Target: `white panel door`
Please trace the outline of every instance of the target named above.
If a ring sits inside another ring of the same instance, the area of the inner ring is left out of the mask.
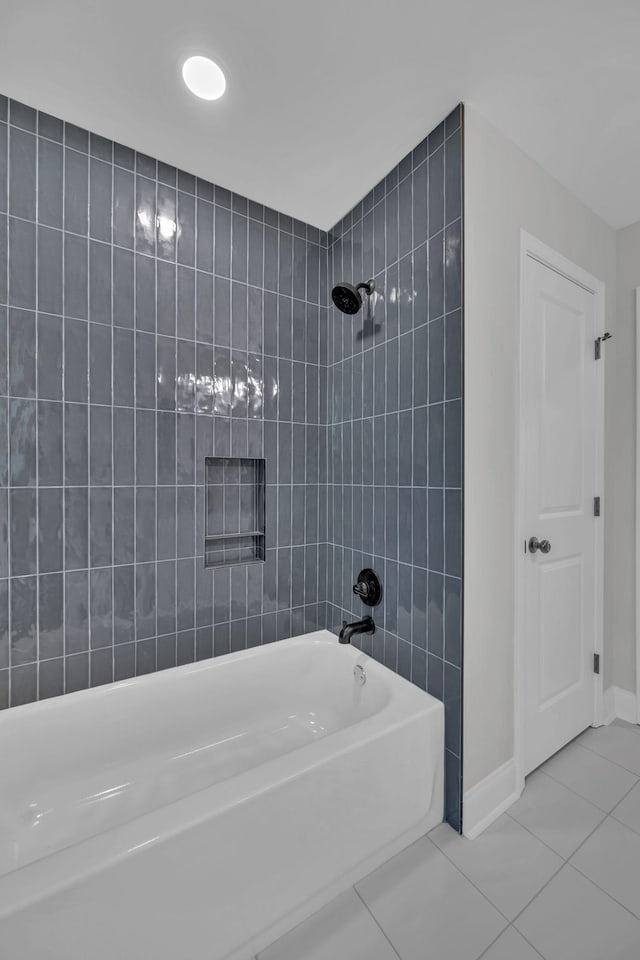
[[[529,773],[594,721],[594,652],[596,648],[597,584],[596,534],[594,513],[598,423],[598,388],[594,345],[596,334],[596,295],[528,255],[525,259],[522,328],[522,399],[521,414],[523,533],[522,627],[524,680],[524,773]]]

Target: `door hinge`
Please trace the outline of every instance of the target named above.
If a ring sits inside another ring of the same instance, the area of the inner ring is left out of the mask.
[[[601,357],[601,344],[606,341],[612,338],[612,334],[605,332],[602,336],[595,338],[595,360],[599,360]]]
[[[594,653],[594,674],[599,675],[600,673],[600,655],[596,653],[595,655]]]
[[[600,517],[601,513],[601,500],[600,496],[594,496],[594,517]]]

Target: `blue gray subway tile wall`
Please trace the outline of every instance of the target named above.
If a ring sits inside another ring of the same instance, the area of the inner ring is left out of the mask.
[[[211,656],[313,629],[326,624],[326,483],[319,473],[325,456],[326,386],[320,351],[326,352],[326,234],[140,154],[17,103],[2,101],[0,122],[0,706],[14,705]],[[267,457],[268,548],[265,562],[213,570],[204,568],[205,457]]]
[[[361,612],[350,591],[361,560],[378,568],[385,585],[384,605],[374,612],[380,629],[363,645],[386,664],[446,701],[448,817],[459,826],[462,502],[461,108],[457,109],[328,234],[75,126],[0,96],[0,709],[186,663],[338,623]],[[205,568],[205,459],[213,457],[265,459],[265,562]],[[346,318],[327,306],[333,279],[365,280],[377,278],[372,314]]]
[[[337,632],[343,620],[359,618],[370,611],[351,590],[360,569],[373,566],[384,583],[383,603],[373,610],[377,633],[353,638],[361,648],[446,703],[446,816],[457,829],[461,825],[462,599],[462,486],[463,482],[462,327],[462,107],[457,108],[329,233],[329,284],[375,280],[374,294],[355,316],[347,316],[331,305],[328,318],[328,485],[327,534],[329,563],[327,588],[328,624]]]

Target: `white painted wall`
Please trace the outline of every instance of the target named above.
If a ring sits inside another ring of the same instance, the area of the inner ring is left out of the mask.
[[[611,418],[612,496],[615,501],[609,528],[610,540],[616,549],[610,551],[609,560],[613,563],[607,585],[608,623],[613,649],[613,684],[626,690],[635,690],[635,445],[636,433],[635,398],[636,382],[635,288],[640,286],[640,223],[635,223],[617,232],[617,265],[615,375],[612,386],[616,416]]]
[[[513,757],[515,547],[521,533],[516,529],[516,470],[518,415],[520,232],[522,228],[606,283],[607,328],[615,335],[616,233],[494,128],[472,106],[465,108],[465,530],[464,787],[465,793]],[[606,348],[606,459],[611,465],[620,445],[614,427],[617,392],[612,371],[619,346],[615,338]],[[618,483],[616,466],[608,470],[605,491],[606,523],[618,530],[617,517],[629,517],[629,503],[612,504],[615,491],[628,493],[626,484]],[[607,576],[604,637],[617,594]],[[605,564],[613,570],[618,553],[607,531],[605,538]],[[607,644],[605,687],[613,681],[611,644]]]

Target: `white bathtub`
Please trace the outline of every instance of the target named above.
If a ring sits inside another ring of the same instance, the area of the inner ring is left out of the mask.
[[[443,704],[325,631],[0,713],[0,955],[3,960],[177,960],[248,958],[388,857],[441,821],[443,813]]]

